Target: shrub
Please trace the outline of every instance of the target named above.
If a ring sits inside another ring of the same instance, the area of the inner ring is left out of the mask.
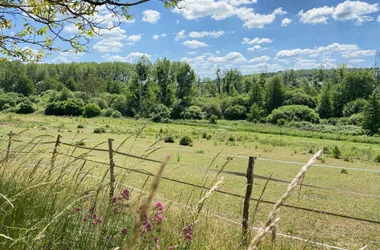
[[[67,100],[64,105],[64,115],[74,116],[78,116],[82,115],[84,108],[84,104],[82,100],[83,99],[73,99],[71,98]]]
[[[378,153],[378,156],[377,154],[375,158],[374,159],[375,164],[376,163],[380,163],[380,156]]]
[[[90,118],[98,116],[101,114],[101,109],[98,104],[94,103],[88,103],[85,107],[83,113],[83,117]]]
[[[77,129],[83,129],[84,127],[84,125],[83,124],[79,124],[78,126],[77,124]]]
[[[16,112],[20,114],[29,114],[35,112],[35,108],[33,107],[33,103],[31,102],[32,101],[26,100],[20,104],[18,110]]]
[[[194,145],[192,144],[192,140],[189,136],[185,136],[181,138],[179,144],[183,146],[190,146]]]
[[[316,106],[316,102],[314,98],[298,90],[299,91],[295,91],[286,92],[285,94],[285,98],[284,105],[302,105],[307,106],[314,109]]]
[[[169,108],[162,104],[158,104],[160,105],[157,105],[152,108],[150,113],[151,119],[154,122],[161,122],[164,120],[168,119],[170,116],[170,112]]]
[[[101,116],[106,117],[111,117],[112,115],[115,111],[115,110],[111,108],[109,108],[102,110],[101,115]]]
[[[173,105],[171,110],[170,117],[170,118],[175,119],[179,119],[181,118],[181,114],[185,109],[185,105],[180,101],[176,101]]]
[[[114,111],[111,115],[112,118],[121,118],[122,116],[121,112],[117,111]]]
[[[308,108],[310,107],[299,105],[291,105],[287,106],[283,106],[276,109],[272,111],[272,113],[268,116],[268,120],[272,123],[277,124],[278,120],[283,119],[288,122],[291,121],[307,121],[313,123],[319,123],[319,116],[315,111],[315,110]]]
[[[218,118],[221,118],[222,116],[222,111],[220,105],[217,103],[208,103],[204,105],[203,109],[202,109],[205,114],[205,117],[208,118],[209,118],[214,115],[215,116]]]
[[[93,133],[97,134],[106,133],[106,129],[104,128],[95,128],[94,132]]]
[[[174,143],[175,142],[173,137],[171,136],[167,136],[164,138],[164,142],[167,143]]]
[[[265,113],[264,109],[255,103],[251,106],[248,116],[248,120],[252,122],[254,121],[256,122],[260,120],[260,118],[264,117]]]
[[[211,140],[212,136],[211,134],[208,134],[206,139],[209,140]]]
[[[205,132],[203,132],[202,137],[204,139],[208,138],[207,137],[207,133]]]
[[[226,109],[224,113],[224,117],[228,120],[242,120],[246,119],[246,110],[243,106],[239,105],[235,105]]]
[[[242,106],[246,109],[250,108],[249,107],[250,99],[248,95],[239,95],[241,96],[231,97],[227,97],[222,99],[221,104],[221,109],[224,114],[228,108],[237,105]]]
[[[348,122],[349,125],[362,126],[363,124],[364,118],[363,113],[356,113],[358,114],[354,114],[349,117]]]
[[[339,146],[334,146],[331,153],[332,153],[332,157],[336,159],[340,159],[341,157],[341,152],[339,148],[337,147]]]
[[[217,124],[217,116],[213,115],[212,115],[209,120],[209,124]]]
[[[53,103],[49,103],[46,107],[44,112],[45,114],[46,115],[52,115],[61,116],[65,115],[65,106],[66,102],[51,102]]]
[[[346,117],[350,117],[351,115],[359,113],[363,111],[363,109],[367,102],[365,99],[360,98],[353,101],[352,101],[344,105],[343,110],[343,115]]]
[[[16,106],[16,103],[12,97],[6,94],[1,94],[0,97],[0,111],[7,109],[7,108]]]
[[[348,171],[347,170],[343,168],[342,170],[341,168],[341,173],[344,174],[348,174]]]
[[[228,141],[231,142],[235,142],[235,137],[231,135],[228,137]]]
[[[200,107],[196,106],[191,106],[187,108],[182,112],[181,111],[181,116],[183,119],[196,120],[201,120],[203,117],[203,115],[201,111]]]

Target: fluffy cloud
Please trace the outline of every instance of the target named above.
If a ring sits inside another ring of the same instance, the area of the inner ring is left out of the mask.
[[[184,44],[184,45],[192,49],[194,49],[202,47],[207,47],[208,45],[202,42],[195,40],[188,40],[182,43]]]
[[[268,56],[260,56],[262,57],[257,57],[253,58],[247,62],[254,63],[261,63],[269,61],[271,58]]]
[[[231,52],[226,55],[221,57],[216,57],[212,56],[208,58],[208,62],[213,63],[234,63],[243,63],[247,61],[247,60],[241,53],[237,52]]]
[[[190,51],[192,52],[187,52],[187,54],[192,55],[196,54],[196,51]]]
[[[292,19],[286,18],[285,17],[282,21],[281,26],[284,27],[288,26],[291,22],[292,24]]]
[[[259,45],[256,45],[254,46],[246,49],[249,51],[253,51],[251,52],[255,51],[259,51],[264,49]]]
[[[380,14],[377,19],[378,22],[380,22]]]
[[[161,17],[161,15],[158,11],[152,10],[147,10],[143,11],[143,16],[142,21],[147,22],[154,24],[158,22],[158,21]]]
[[[307,55],[313,58],[318,57],[322,57],[321,60],[327,63],[332,63],[334,59],[330,59],[326,56],[333,53],[339,53],[342,57],[347,58],[356,58],[373,56],[375,54],[376,50],[362,50],[355,44],[344,44],[334,43],[327,46],[322,46],[318,47],[302,49],[282,50],[277,53],[275,59],[281,61],[298,60],[303,55]]]
[[[145,56],[149,58],[152,57],[148,54],[139,52],[133,52],[124,57],[118,55],[114,55],[106,54],[101,57],[107,61],[111,61],[124,62],[128,62],[133,63],[140,59],[143,56]]]
[[[153,39],[155,40],[159,39],[160,35],[155,34],[154,36],[153,34]]]
[[[116,52],[120,52],[123,45],[120,41],[116,41],[116,40],[113,41],[109,39],[103,39],[95,44],[94,43],[93,49],[94,51],[102,53]]]
[[[336,20],[341,21],[346,21],[350,20],[354,21],[357,26],[367,21],[371,21],[375,18],[367,15],[379,11],[379,7],[378,4],[370,4],[365,2],[357,1],[350,1],[348,0],[339,4],[335,7],[330,7],[326,6],[318,8],[314,8],[305,12],[302,10],[298,13],[300,17],[300,21],[303,23],[314,24],[320,23],[327,24],[327,22],[330,17]]]
[[[194,32],[190,32],[188,36],[194,38],[202,38],[208,36],[213,38],[217,38],[225,34],[225,32],[223,31],[206,31],[198,32],[192,31]]]
[[[260,29],[267,25],[272,23],[276,18],[276,16],[285,14],[287,13],[280,8],[275,10],[270,14],[265,14],[255,13],[253,8],[241,7],[237,6],[243,4],[247,4],[250,2],[254,2],[256,1],[242,0],[219,0],[221,1],[213,0],[194,0],[192,1],[186,1],[181,3],[179,8],[174,9],[173,12],[180,14],[185,18],[189,20],[197,19],[205,17],[209,17],[215,20],[222,20],[228,18],[232,16],[237,16],[240,20],[244,21],[243,26],[249,28],[256,28]]]
[[[178,32],[175,38],[175,41],[178,41],[182,39],[186,38],[185,31],[186,30],[180,30],[182,31]]]
[[[140,40],[141,40],[142,35],[140,34],[135,34],[137,35],[132,35],[127,37],[126,40],[127,41],[133,44],[139,41]]]
[[[251,40],[249,38],[245,37],[244,36],[242,43],[243,44],[250,44],[248,45],[256,44],[271,43],[274,41],[268,38],[259,38],[257,37]]]
[[[348,61],[353,64],[358,64],[366,61],[362,59],[352,59]]]

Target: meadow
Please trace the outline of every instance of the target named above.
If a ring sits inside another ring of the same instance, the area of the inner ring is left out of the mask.
[[[215,126],[203,121],[177,121],[173,123],[154,123],[147,120],[103,118],[59,117],[36,115],[0,114],[0,147],[3,158],[7,149],[9,132],[14,133],[12,152],[7,163],[3,160],[1,164],[1,228],[0,247],[14,249],[26,248],[83,249],[114,249],[132,238],[135,211],[150,189],[153,178],[149,173],[156,174],[160,168],[160,163],[114,154],[117,194],[127,187],[132,194],[122,213],[113,213],[114,207],[108,203],[108,139],[112,137],[114,150],[162,162],[168,155],[170,158],[153,200],[165,203],[165,221],[152,230],[159,236],[159,240],[152,234],[145,235],[145,241],[139,240],[136,249],[160,248],[189,249],[241,249],[241,225],[248,156],[257,157],[254,168],[255,175],[250,212],[249,221],[256,229],[264,224],[274,204],[286,190],[287,185],[318,149],[324,149],[316,164],[306,173],[302,183],[289,198],[279,214],[280,220],[276,228],[277,236],[273,244],[268,236],[263,249],[324,249],[334,245],[338,249],[359,249],[367,245],[369,249],[380,249],[380,165],[380,151],[379,138],[360,135],[346,135],[337,133],[317,132],[265,124],[254,124],[243,121],[219,121]],[[101,227],[95,222],[94,227],[83,225],[87,210],[95,207],[102,218]],[[58,134],[62,136],[52,175],[48,176],[54,144]],[[218,192],[214,192],[203,202],[206,191],[222,178],[223,182]],[[194,237],[190,241],[182,232],[190,225],[194,226]],[[187,135],[192,139],[191,147],[179,145],[180,138]],[[104,152],[64,145],[65,143],[90,148],[104,149]],[[310,242],[294,239],[283,235],[298,237]],[[169,136],[174,143],[164,142]],[[92,197],[79,198],[84,193]],[[222,192],[228,192],[237,196],[226,195]],[[256,231],[252,230],[251,235],[255,235]]]

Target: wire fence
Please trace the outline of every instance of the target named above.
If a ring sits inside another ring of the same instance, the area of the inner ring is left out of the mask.
[[[42,141],[42,137],[30,138],[11,138],[16,135],[11,132],[9,135],[7,150],[0,150],[5,153],[4,161],[8,161],[12,154],[27,154],[35,152],[31,150],[28,151],[21,147],[12,151],[12,143],[27,143],[34,147],[38,145],[47,145],[54,144],[54,151],[48,153],[51,154],[51,163],[53,168],[56,157],[59,155],[83,161],[90,162],[109,168],[110,173],[110,194],[113,193],[115,178],[113,172],[115,168],[124,170],[147,176],[154,176],[156,175],[146,170],[126,167],[115,164],[113,159],[113,155],[117,155],[132,158],[139,161],[155,163],[162,163],[162,161],[150,158],[147,156],[140,156],[119,151],[121,144],[115,151],[112,147],[113,138],[108,140],[109,149],[93,147],[89,147],[76,143],[62,142],[58,134],[57,140],[53,141]],[[343,214],[288,204],[284,204],[281,206],[291,209],[320,214],[346,219],[380,225],[380,221]],[[85,154],[78,156],[67,153],[65,154],[58,151],[59,146],[65,146],[69,148],[88,150],[87,154],[92,151],[100,153],[107,153],[109,156],[109,162],[103,162],[92,159],[84,158]],[[246,173],[240,172],[230,171],[222,169],[218,170],[187,165],[182,165],[174,163],[168,163],[175,166],[208,172],[213,172],[220,176],[220,174],[234,176],[240,178],[248,178],[249,174],[249,165]],[[346,193],[366,197],[380,198],[380,195],[369,194],[331,188],[303,183],[299,183],[300,186],[314,189],[331,191],[332,192]],[[187,186],[205,191],[210,189],[202,185],[197,184],[164,176],[161,176],[163,180],[178,184]],[[290,181],[276,178],[259,175],[253,173],[253,165],[252,168],[252,178],[289,185]],[[216,193],[245,200],[247,199],[247,195],[238,194],[222,190],[215,190]],[[253,201],[273,205],[277,202],[259,198],[253,198],[250,194],[247,201]],[[276,162],[300,165],[304,163],[285,161],[273,160],[261,158],[257,158],[257,160],[266,160]],[[234,223],[241,223],[216,215],[221,218]],[[239,155],[234,157],[247,158],[253,157]],[[98,146],[106,143],[106,141],[95,141],[99,142]],[[333,166],[321,165],[327,167],[341,168],[338,166]],[[359,171],[371,171],[369,170],[363,170],[355,169]],[[225,156],[231,157],[233,156],[221,154]],[[340,249],[342,248],[332,247],[330,248]],[[301,238],[299,240],[309,241]],[[151,149],[153,153],[156,149]],[[247,183],[247,191],[249,185]]]

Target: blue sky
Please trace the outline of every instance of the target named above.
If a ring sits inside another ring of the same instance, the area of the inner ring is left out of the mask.
[[[263,71],[275,71],[293,68],[298,69],[318,68],[321,64],[327,69],[345,63],[350,67],[373,67],[375,51],[380,47],[380,6],[378,1],[286,0],[186,0],[178,10],[166,9],[161,1],[153,1],[131,8],[130,12],[134,17],[133,21],[123,22],[121,26],[109,31],[104,31],[101,37],[97,37],[88,45],[94,52],[75,55],[68,53],[54,54],[45,60],[47,62],[94,61],[98,62],[113,61],[135,62],[144,53],[154,62],[159,58],[166,57],[171,60],[179,60],[189,62],[200,77],[214,77],[216,66],[225,69],[232,67],[240,69],[244,75]],[[104,20],[105,24],[113,21],[111,16],[105,9],[99,9],[98,18]],[[76,30],[68,26],[64,31],[68,36]]]

